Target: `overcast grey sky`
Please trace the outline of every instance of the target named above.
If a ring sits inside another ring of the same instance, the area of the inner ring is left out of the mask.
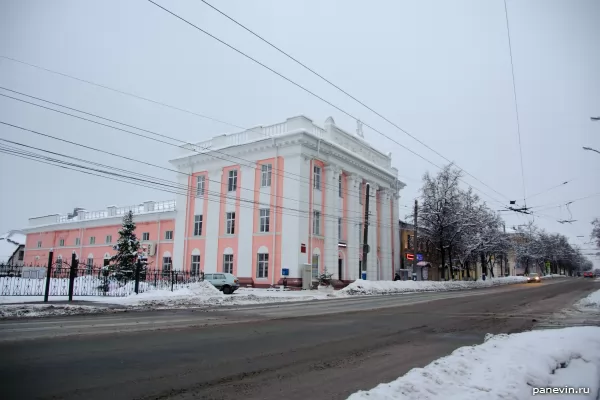
[[[269,1],[212,1],[214,5],[304,62],[387,117],[505,196],[499,195],[467,176],[465,180],[495,199],[481,195],[495,209],[523,196],[517,131],[503,1]],[[0,54],[126,91],[246,127],[278,122],[297,114],[305,114],[321,125],[330,114],[341,127],[354,132],[355,121],[143,0],[88,0],[84,1],[0,0]],[[555,205],[600,192],[600,154],[582,150],[582,146],[600,148],[600,122],[592,123],[589,116],[600,116],[600,2],[596,0],[508,0],[527,196],[571,179],[569,184],[529,200],[528,206]],[[93,210],[112,204],[131,205],[148,199],[167,200],[175,195],[90,176],[0,154],[0,231],[25,227],[30,216],[69,212],[77,206]],[[0,85],[185,140],[198,141],[237,129],[175,111],[0,58]],[[156,1],[345,109],[440,166],[446,161],[241,29],[198,0]],[[168,167],[173,148],[0,97],[0,120]],[[543,210],[535,221],[548,231],[565,233],[573,243],[589,249],[590,220],[600,215],[600,195],[571,204],[573,224],[559,224],[555,220],[570,218],[565,207]],[[376,148],[393,152],[393,162],[407,186],[402,192],[401,205],[411,205],[419,187],[422,173],[436,168],[366,127],[365,136]],[[1,137],[168,179],[174,178],[172,173],[112,158],[0,125]],[[525,215],[503,213],[508,226],[526,223]]]

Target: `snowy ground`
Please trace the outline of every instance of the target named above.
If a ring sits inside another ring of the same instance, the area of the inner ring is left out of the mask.
[[[274,289],[241,288],[232,295],[225,295],[207,282],[200,282],[183,285],[173,291],[169,288],[159,289],[146,288],[146,292],[124,296],[74,296],[74,300],[88,302],[85,306],[62,305],[56,304],[54,308],[44,304],[34,304],[10,305],[6,303],[18,303],[41,302],[44,296],[0,296],[0,312],[0,317],[38,316],[101,312],[117,309],[151,309],[169,308],[229,306],[301,301],[322,300],[342,297],[362,295],[400,294],[404,293],[461,290],[526,282],[524,277],[505,277],[499,278],[467,282],[459,281],[438,282],[434,281],[356,281],[344,289],[329,294],[318,291],[297,291]],[[52,302],[68,300],[67,296],[50,296]],[[130,290],[127,288],[117,288],[114,290]],[[103,303],[96,306],[92,303]]]
[[[581,300],[575,304],[577,308],[582,311],[589,311],[600,312],[600,290],[597,290]]]
[[[551,392],[551,399],[600,399],[600,327],[571,327],[562,329],[541,330],[507,335],[489,335],[482,345],[459,348],[450,355],[437,360],[422,368],[415,368],[393,382],[381,384],[371,390],[357,392],[350,396],[349,400],[367,399],[371,400],[412,399],[427,400],[448,399],[465,400],[517,399],[532,398],[537,387],[539,396],[543,397],[543,391],[547,388],[557,388],[558,392]],[[589,388],[589,393],[575,394],[563,394],[567,386],[571,388]]]
[[[505,277],[474,281],[369,281],[359,280],[352,283],[345,288],[336,293],[336,296],[372,295],[395,294],[413,292],[448,291],[481,288],[526,282],[528,278],[513,276],[509,277]]]

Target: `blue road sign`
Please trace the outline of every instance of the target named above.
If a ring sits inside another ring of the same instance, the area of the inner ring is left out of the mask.
[[[282,268],[281,273],[282,276],[289,276],[289,269],[287,268]]]
[[[423,259],[423,255],[418,253],[417,254],[417,261],[422,261]]]

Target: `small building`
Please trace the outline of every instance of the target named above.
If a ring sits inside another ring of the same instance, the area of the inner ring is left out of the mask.
[[[26,235],[20,231],[12,230],[0,236],[0,276],[5,276],[9,275],[14,276],[20,276],[22,267],[24,262],[25,245]]]

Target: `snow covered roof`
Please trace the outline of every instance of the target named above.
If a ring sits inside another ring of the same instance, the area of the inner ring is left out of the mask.
[[[13,255],[19,247],[25,244],[26,235],[21,232],[17,231],[9,231],[0,236],[0,263],[4,263],[8,261]]]

